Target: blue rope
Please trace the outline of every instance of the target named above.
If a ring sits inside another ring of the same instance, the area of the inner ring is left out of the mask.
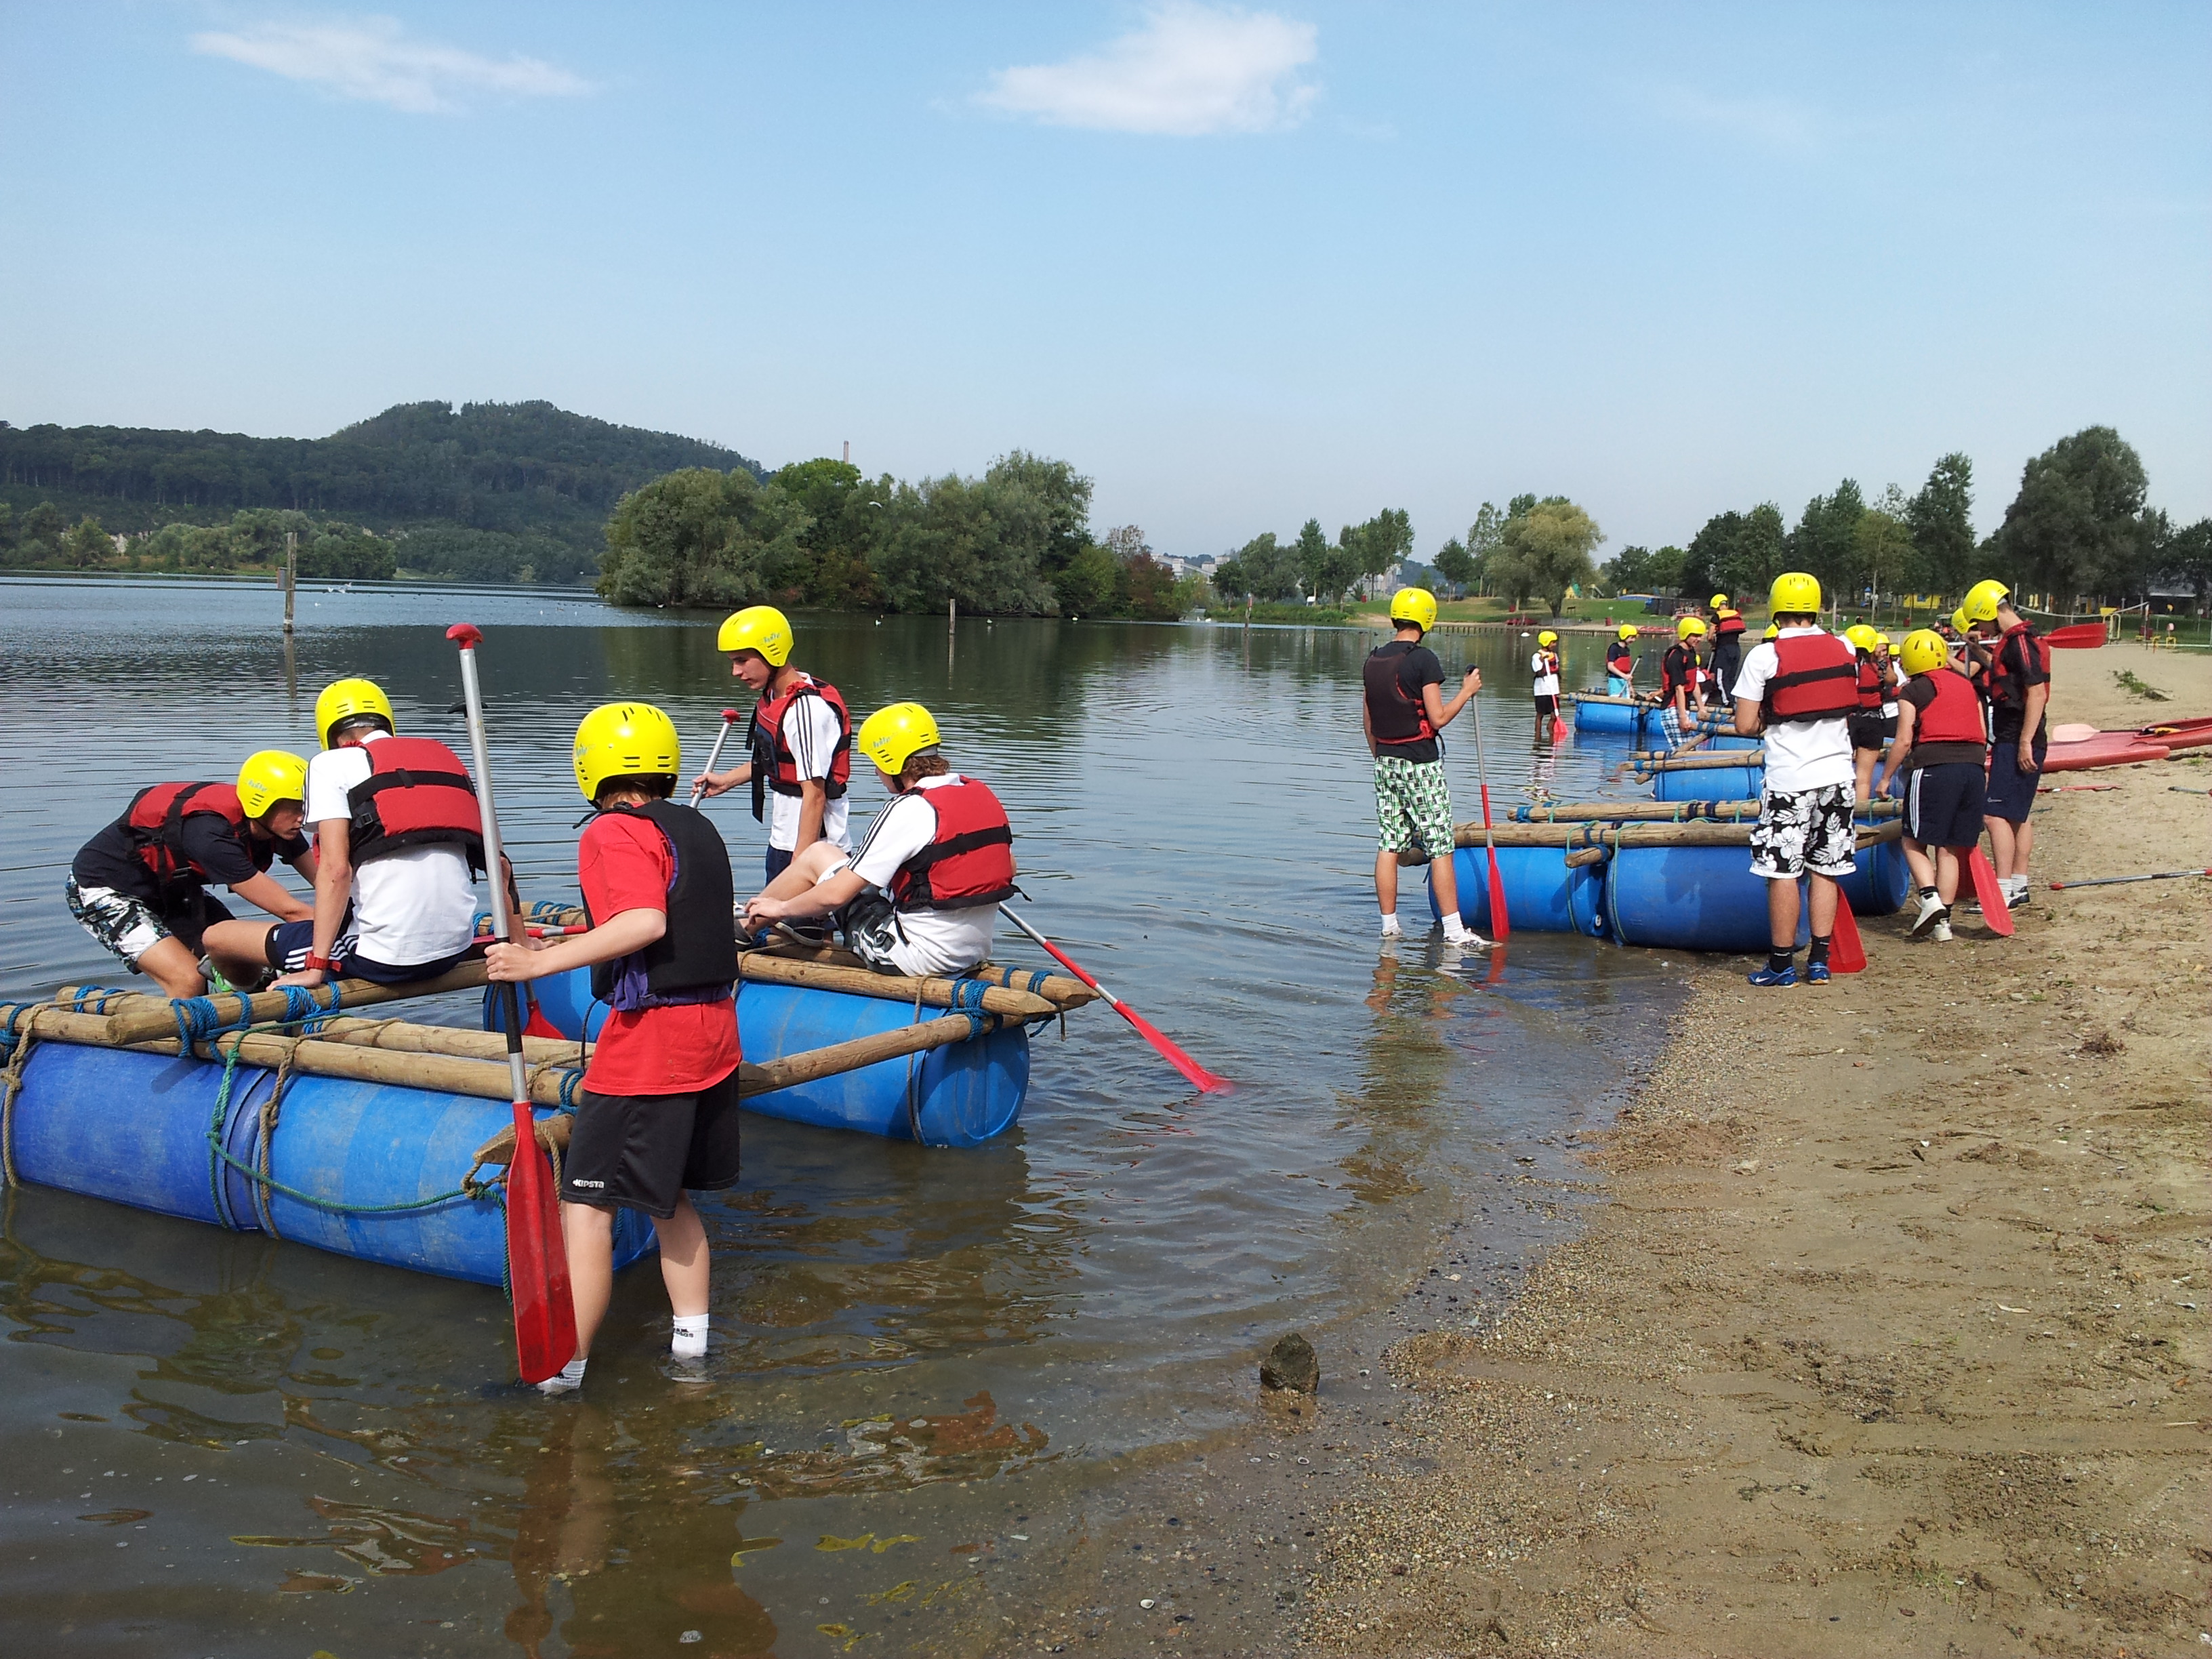
[[[947,1012],[965,1014],[970,1022],[969,1040],[981,1036],[985,1029],[983,1000],[989,985],[981,979],[962,977],[952,981]]]
[[[103,986],[83,986],[77,988],[77,994],[66,1003],[58,1005],[76,1012],[90,1012],[104,1015],[109,1012],[107,1005],[111,999],[132,994],[124,988]]]
[[[250,1000],[241,997],[237,1018],[225,1020],[211,996],[172,1000],[172,1010],[180,1042],[187,1046],[230,1030],[243,1030],[253,1025]],[[337,1014],[342,1006],[342,991],[337,982],[330,983],[328,1004],[319,1001],[314,991],[301,987],[281,987],[286,1003],[283,1013],[276,1019],[261,1023],[276,1028],[296,1024],[308,1028]]]

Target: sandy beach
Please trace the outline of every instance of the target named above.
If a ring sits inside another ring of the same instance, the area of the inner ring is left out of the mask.
[[[2008,942],[1966,917],[1951,946],[1911,943],[1903,915],[1864,923],[1869,969],[1825,991],[1752,992],[1736,959],[1702,960],[1674,1040],[1613,1129],[1585,1137],[1584,1157],[1605,1198],[1493,1326],[1400,1341],[1386,1358],[1401,1394],[1387,1454],[1311,1522],[1321,1558],[1304,1595],[1303,1644],[1326,1654],[2124,1654],[2198,1651],[2212,1571],[2205,1137],[2212,1007],[2212,879],[2051,891],[2051,881],[2212,866],[2212,755],[2185,759],[2057,777],[2038,804],[2033,898]],[[2118,727],[2212,710],[2212,660],[2126,646],[2057,654],[2051,720]],[[2171,700],[2147,702],[2114,683],[2124,668]]]

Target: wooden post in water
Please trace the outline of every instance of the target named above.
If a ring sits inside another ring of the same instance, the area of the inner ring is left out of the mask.
[[[289,637],[295,631],[295,599],[297,532],[287,532],[285,540],[285,558],[282,578],[284,603],[283,633]]]

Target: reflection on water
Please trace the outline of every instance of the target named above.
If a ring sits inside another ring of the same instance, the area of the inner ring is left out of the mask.
[[[937,712],[956,762],[986,775],[1008,801],[1040,921],[1238,1091],[1199,1098],[1103,1009],[1039,1038],[1024,1124],[992,1146],[957,1154],[749,1119],[743,1185],[701,1206],[715,1247],[714,1346],[703,1382],[664,1376],[666,1309],[655,1274],[623,1279],[584,1400],[549,1403],[507,1385],[506,1310],[495,1294],[28,1188],[9,1196],[0,1251],[9,1507],[0,1520],[0,1628],[60,1652],[627,1654],[696,1644],[703,1654],[990,1647],[961,1622],[1024,1572],[1042,1573],[1124,1455],[1213,1437],[1244,1420],[1255,1356],[1283,1328],[1304,1328],[1328,1356],[1390,1302],[1439,1229],[1605,1099],[1668,1006],[1652,958],[1572,939],[1523,937],[1502,956],[1444,961],[1419,932],[1387,953],[1373,939],[1371,791],[1358,720],[1358,662],[1375,637],[1336,629],[1135,627],[856,617],[802,620],[798,654],[866,710],[911,696]],[[59,902],[69,856],[145,781],[224,775],[252,747],[308,747],[314,693],[339,673],[370,672],[392,691],[403,728],[460,740],[449,621],[478,622],[501,802],[528,898],[570,896],[576,798],[565,751],[580,714],[617,693],[653,697],[701,744],[736,696],[705,617],[614,613],[575,597],[410,588],[303,589],[289,674],[274,592],[216,584],[0,580],[1,762],[44,782],[12,798],[0,875],[0,995],[117,977]],[[1493,802],[1606,792],[1628,743],[1528,743],[1525,643],[1492,635],[1440,641],[1448,670],[1479,659]],[[763,843],[741,799],[713,805],[744,878]],[[1473,733],[1455,727],[1448,765],[1462,817],[1476,812]],[[90,729],[99,766],[53,769],[51,733]]]

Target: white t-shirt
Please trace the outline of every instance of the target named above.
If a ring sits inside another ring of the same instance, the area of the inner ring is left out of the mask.
[[[1540,650],[1532,654],[1530,667],[1534,678],[1533,695],[1540,696],[1558,695],[1559,688],[1557,672],[1547,672],[1547,653]]]
[[[951,974],[988,958],[994,934],[995,906],[981,905],[957,909],[902,912],[897,918],[899,932],[905,936],[891,951],[892,960],[904,973],[926,975]],[[958,774],[918,781],[915,791],[893,799],[877,817],[848,866],[870,884],[888,890],[898,869],[934,840],[937,830],[936,813],[921,797],[931,789],[961,781]]]
[[[1853,787],[1856,779],[1847,718],[1838,717],[1769,726],[1763,738],[1765,754],[1765,788],[1772,793],[1789,794],[1833,786]],[[1774,641],[1761,641],[1745,654],[1733,686],[1733,697],[1739,702],[1762,702],[1769,679],[1779,672]],[[1780,640],[1825,632],[1815,627],[1795,626],[1781,630]]]
[[[466,856],[457,846],[429,844],[404,848],[355,868],[352,889],[354,915],[351,927],[360,953],[381,964],[400,967],[440,960],[465,949],[474,934],[477,901]],[[372,775],[366,747],[350,746],[322,751],[309,762],[306,793],[307,821],[310,829],[328,819],[351,819],[348,792]],[[388,735],[379,732],[367,739],[372,744]]]
[[[827,780],[841,729],[838,717],[825,698],[815,695],[794,698],[781,717],[783,739],[793,756],[799,779]],[[803,797],[780,793],[771,787],[768,792],[769,846],[789,852],[797,850]],[[823,839],[849,850],[848,800],[842,797],[825,801],[822,830]]]

